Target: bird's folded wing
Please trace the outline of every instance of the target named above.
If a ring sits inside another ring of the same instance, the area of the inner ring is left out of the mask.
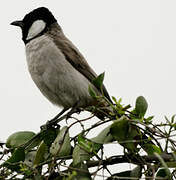
[[[87,62],[77,48],[73,45],[71,41],[67,39],[63,33],[64,32],[61,32],[56,30],[53,32],[50,31],[50,36],[53,35],[53,36],[53,39],[55,43],[62,52],[70,64],[82,74],[92,83],[92,82],[97,76],[97,75],[93,70],[88,64]],[[110,97],[104,85],[103,85],[102,89],[105,97],[111,102],[112,102]],[[96,87],[100,92],[101,94],[101,90],[100,87]],[[56,38],[54,38],[54,37],[58,37]]]

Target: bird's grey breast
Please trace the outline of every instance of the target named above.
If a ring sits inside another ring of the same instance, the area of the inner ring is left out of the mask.
[[[30,41],[26,46],[26,52],[28,68],[32,78],[35,83],[43,94],[53,103],[66,108],[72,107],[76,102],[76,101],[80,101],[80,106],[86,106],[90,104],[93,100],[90,96],[88,92],[88,87],[90,83],[88,79],[86,78],[71,65],[66,59],[64,55],[61,51],[48,36],[43,35],[39,37]]]
[[[63,55],[58,48],[57,50],[55,46],[52,42],[47,36],[43,35],[29,42],[26,46],[26,54],[28,67],[31,74],[32,75],[34,74],[41,75],[51,68],[52,63],[57,59],[58,63],[62,64],[64,56]]]

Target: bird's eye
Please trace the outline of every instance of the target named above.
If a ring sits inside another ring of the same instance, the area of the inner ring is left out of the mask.
[[[26,40],[29,40],[35,37],[39,34],[45,29],[46,25],[46,23],[42,20],[37,20],[35,21],[34,21],[30,28],[29,27],[28,34]]]

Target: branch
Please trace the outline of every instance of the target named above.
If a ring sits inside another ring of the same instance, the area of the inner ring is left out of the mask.
[[[120,155],[118,156],[113,156],[105,160],[102,160],[101,163],[98,159],[98,161],[92,161],[92,160],[87,162],[88,167],[94,167],[99,165],[103,165],[104,166],[117,164],[122,163],[130,163],[139,165],[146,165],[148,163],[156,163],[154,164],[160,163],[159,159],[154,155],[145,156],[141,156],[140,159],[137,159],[135,156],[134,158],[130,156],[129,158],[128,155]],[[159,155],[162,157],[161,158],[166,162],[175,162],[175,160],[173,156],[173,154],[169,153],[168,154],[164,153]],[[141,163],[141,159],[146,163],[141,164],[143,163]]]

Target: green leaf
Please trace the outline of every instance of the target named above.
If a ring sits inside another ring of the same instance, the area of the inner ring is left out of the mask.
[[[70,139],[69,135],[68,128],[67,126],[64,126],[60,131],[57,136],[53,143],[52,144],[50,148],[50,152],[53,156],[57,156],[60,157],[70,155],[71,149]]]
[[[81,135],[79,135],[78,138],[78,144],[84,149],[88,152],[91,153],[92,151],[91,143],[86,140],[88,139],[86,139]]]
[[[173,115],[171,118],[171,123],[174,123],[176,115]]]
[[[44,141],[42,141],[39,146],[37,150],[36,155],[34,159],[34,163],[33,163],[35,167],[35,165],[39,165],[41,163],[45,160],[45,156],[47,152],[47,148],[48,150],[46,143],[45,145]]]
[[[103,144],[108,143],[113,141],[113,138],[111,134],[110,133],[111,125],[110,125],[104,129],[95,137],[90,140],[96,143]]]
[[[174,127],[175,131],[176,129],[176,123],[175,123],[171,126]]]
[[[148,107],[148,103],[147,102],[143,96],[139,96],[136,100],[135,111],[140,118],[144,117],[144,116],[146,112]]]
[[[52,128],[52,127],[46,130],[43,130],[40,135],[41,140],[44,140],[44,142],[49,148],[53,142],[56,138],[58,134],[59,130],[60,129]]]
[[[93,156],[96,155],[99,150],[102,146],[101,144],[95,143],[90,140],[87,139],[81,135],[79,135],[78,138],[78,145],[76,145],[73,151],[72,158],[73,156],[73,165],[76,165],[83,162],[83,161],[88,160]]]
[[[172,176],[170,171],[166,163],[163,159],[158,153],[154,153],[156,157],[157,157],[164,168],[167,175],[167,179],[170,180],[172,180]]]
[[[174,124],[176,115],[173,115],[171,118],[171,124],[172,122],[171,126],[176,130],[176,124],[175,122]]]
[[[78,164],[73,166],[73,167],[75,170],[74,171],[75,177],[71,179],[78,180],[92,180],[91,175],[86,164],[82,162]]]
[[[36,150],[34,151],[29,152],[25,155],[25,159],[24,162],[27,166],[32,167],[33,167],[33,163],[36,156]]]
[[[160,154],[161,153],[161,149],[155,145],[153,144],[145,144],[144,143],[143,148],[148,154],[148,155],[152,155],[152,154],[156,153]]]
[[[122,99],[120,98],[117,102],[117,99],[113,96],[112,95],[112,99],[115,103],[117,108],[119,109],[123,109],[123,105],[121,105]]]
[[[6,147],[9,148],[15,148],[21,146],[23,144],[24,144],[33,137],[35,136],[35,133],[30,131],[20,131],[15,133],[14,133],[8,137],[7,141],[6,142]]]
[[[145,123],[147,124],[152,122],[152,119],[155,117],[153,116],[149,116],[149,117],[145,119]]]
[[[89,84],[88,91],[91,97],[96,98],[96,94],[92,87],[91,88],[91,84],[90,86]]]
[[[132,106],[128,105],[124,107],[123,106],[121,103],[122,101],[121,97],[117,102],[117,99],[114,97],[112,97],[113,101],[115,102],[115,106],[112,106],[114,111],[114,113],[115,111],[117,116],[117,114],[121,116],[124,115],[126,110]]]
[[[97,153],[98,151],[102,146],[101,144],[95,143],[90,140],[87,139],[81,135],[79,135],[78,138],[78,142],[79,146],[87,152],[93,155]]]
[[[3,163],[3,167],[4,166],[12,170],[13,171],[18,171],[20,169],[20,165],[18,164],[17,163],[21,161],[24,161],[25,157],[25,153],[24,148],[20,147],[18,148],[16,148],[12,155],[8,160]]]
[[[156,176],[156,177],[161,178],[163,178],[163,180],[168,180],[167,179],[167,174],[165,168],[160,168],[157,173]],[[166,179],[164,179],[164,178],[165,178]]]
[[[96,78],[91,82],[95,85],[93,86],[97,87],[99,89],[102,87],[104,78],[105,72],[102,73]]]
[[[25,157],[25,155],[24,148],[20,147],[16,149],[15,150],[12,155],[6,162],[12,163],[21,162],[19,161],[24,161]]]
[[[77,145],[76,145],[73,151],[72,158],[73,156],[73,164],[74,166],[86,160],[88,160],[92,157],[89,155],[89,153],[82,149]]]
[[[137,178],[140,178],[141,178],[142,174],[142,167],[140,166],[135,167],[132,171],[131,170],[130,177],[136,178],[136,179],[137,180]],[[138,179],[138,180],[139,180],[140,179]]]
[[[128,132],[129,128],[129,124],[128,120],[124,115],[122,119],[122,117],[114,122],[111,126],[110,131],[113,137],[118,141],[122,141],[126,139],[126,136]]]
[[[122,116],[121,118],[115,121],[114,122],[111,126],[110,132],[111,134],[119,143],[120,144],[126,148],[131,151],[138,151],[137,146],[137,141],[136,143],[135,139],[139,139],[141,135],[135,126],[131,125],[129,120],[126,116]]]
[[[131,171],[125,171],[118,173],[114,174],[110,177],[106,180],[125,180],[130,177]],[[123,177],[124,177],[124,178],[123,179]]]
[[[112,95],[112,99],[116,105],[117,103],[118,105],[117,99],[113,96]],[[122,101],[121,97],[120,100],[121,101]]]

